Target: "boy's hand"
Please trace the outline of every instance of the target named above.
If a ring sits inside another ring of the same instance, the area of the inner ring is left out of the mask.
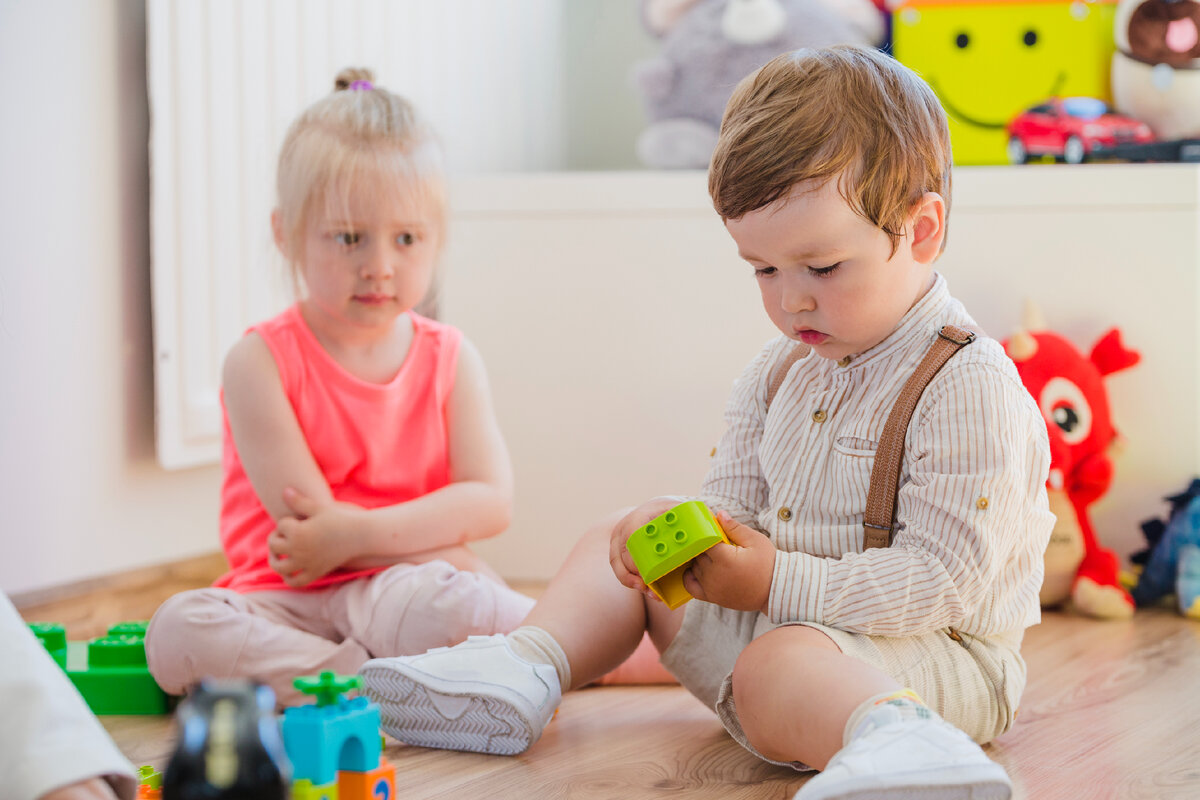
[[[735,610],[764,611],[768,598],[774,570],[776,548],[769,538],[756,530],[736,521],[724,511],[719,511],[714,515],[732,544],[719,543],[694,559],[683,575],[684,586],[695,598]]]
[[[302,587],[325,575],[356,557],[351,534],[363,509],[349,503],[335,502],[320,503],[290,487],[283,491],[283,501],[295,516],[278,519],[276,530],[268,536],[268,564],[292,587]]]
[[[654,599],[658,599],[644,582],[627,548],[626,543],[630,535],[639,528],[687,499],[682,497],[665,496],[655,498],[637,507],[630,512],[614,527],[610,541],[610,564],[617,578],[623,585],[641,592]]]

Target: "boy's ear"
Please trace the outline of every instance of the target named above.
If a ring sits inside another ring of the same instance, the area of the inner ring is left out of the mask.
[[[286,259],[291,259],[284,230],[282,217],[280,210],[277,208],[271,212],[271,225],[274,241],[277,247]]]
[[[941,253],[946,231],[945,200],[941,195],[935,192],[926,192],[913,206],[911,217],[911,247],[914,259],[920,263],[929,264],[933,263]]]

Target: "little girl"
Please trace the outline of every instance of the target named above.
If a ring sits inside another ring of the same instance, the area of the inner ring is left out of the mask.
[[[201,677],[254,677],[272,686],[281,704],[299,701],[292,679],[326,670],[354,674],[368,658],[409,654],[516,627],[534,602],[511,589],[466,544],[501,533],[511,520],[512,468],[493,412],[481,356],[458,330],[413,312],[429,291],[444,237],[446,209],[442,153],[432,133],[405,99],[375,85],[369,71],[345,70],[336,78],[335,91],[303,112],[287,132],[278,163],[278,204],[271,219],[275,242],[289,264],[299,301],[278,316],[252,327],[229,351],[223,370],[224,446],[220,536],[231,569],[210,588],[181,593],[168,600],[152,618],[146,638],[149,669],[166,692],[179,694]]]

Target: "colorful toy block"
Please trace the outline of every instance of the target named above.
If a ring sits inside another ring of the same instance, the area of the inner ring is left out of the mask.
[[[729,541],[707,506],[699,501],[689,501],[674,507],[635,531],[627,540],[627,547],[643,579],[652,591],[673,610],[693,598],[683,585],[683,573],[690,562],[697,556],[721,542]]]
[[[381,760],[378,767],[367,772],[340,771],[338,775],[337,787],[339,800],[393,800],[395,796],[395,767],[385,760]]]
[[[303,692],[317,696],[316,703],[285,709],[282,730],[286,752],[294,768],[294,779],[308,779],[313,786],[319,787],[335,782],[339,771],[367,773],[381,763],[380,708],[363,696],[348,700],[341,698],[341,692],[359,687],[361,680],[357,677],[340,678],[331,672],[322,672],[319,678],[297,678],[294,685]]]
[[[313,784],[311,780],[305,779],[299,779],[293,783],[291,790],[291,800],[339,800],[339,788],[337,783],[331,783],[318,786]]]
[[[169,697],[160,689],[147,669],[144,642],[146,621],[122,622],[111,627],[107,635],[88,642],[66,640],[63,626],[53,623],[33,623],[29,626],[56,662],[64,669],[93,712],[98,715],[164,714],[170,709]]]
[[[1007,124],[1019,113],[1054,96],[1089,96],[1108,101],[1111,97],[1111,60],[1116,47],[1113,35],[1115,4],[1112,0],[905,0],[895,8],[893,22],[893,53],[898,60],[921,74],[938,96],[948,115],[955,164],[1009,164]]]

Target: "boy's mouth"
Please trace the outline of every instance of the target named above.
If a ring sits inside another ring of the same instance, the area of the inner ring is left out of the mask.
[[[829,338],[827,334],[811,329],[795,330],[796,337],[805,344],[812,345],[817,345],[822,343]]]

